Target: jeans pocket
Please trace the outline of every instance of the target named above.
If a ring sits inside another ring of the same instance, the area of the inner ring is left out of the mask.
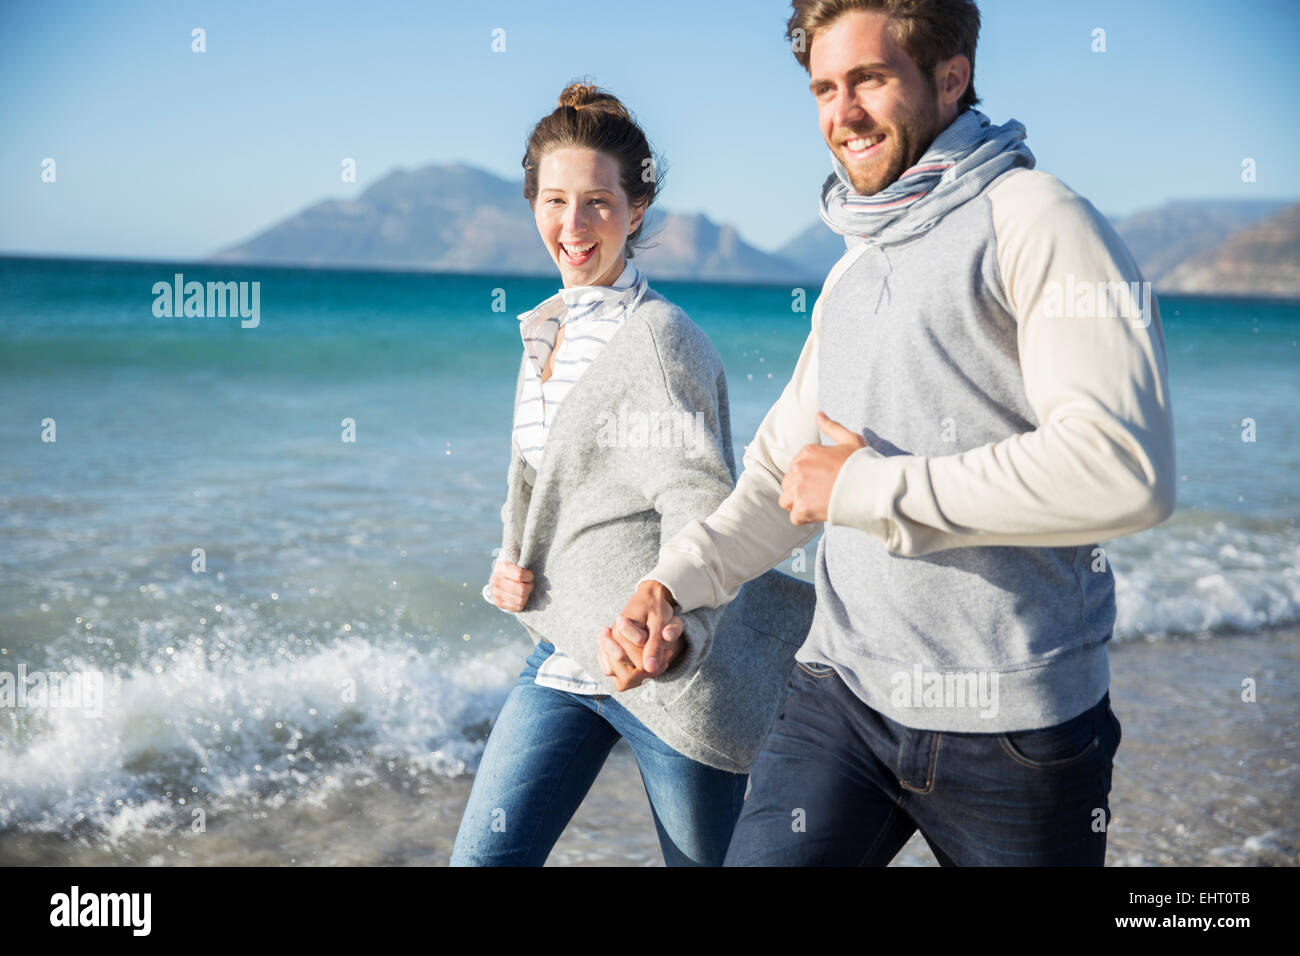
[[[517,679],[517,683],[533,683],[538,672],[543,663],[548,659],[555,650],[554,645],[544,640],[536,643],[532,652],[525,662],[524,666]]]
[[[1106,713],[1114,729],[1116,748],[1122,740],[1121,724],[1111,708],[1107,700]]]
[[[810,662],[796,661],[797,667],[805,673],[818,680],[824,679],[837,672],[832,666],[816,662]]]
[[[1100,749],[1101,743],[1096,727],[1097,708],[1093,707],[1076,717],[1052,727],[997,734],[998,740],[1003,751],[1015,762],[1034,769],[1063,769],[1084,761]]]

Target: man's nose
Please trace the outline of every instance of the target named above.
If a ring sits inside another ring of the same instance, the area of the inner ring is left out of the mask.
[[[853,86],[848,86],[837,91],[833,106],[833,118],[835,126],[858,125],[866,114],[856,97]]]

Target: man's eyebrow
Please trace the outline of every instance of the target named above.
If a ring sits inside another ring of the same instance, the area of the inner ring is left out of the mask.
[[[855,65],[849,72],[849,75],[855,75],[865,73],[887,73],[892,74],[896,71],[889,64],[881,62],[874,62]],[[829,82],[827,79],[819,77],[810,80],[809,87],[810,90],[815,90],[818,85]]]

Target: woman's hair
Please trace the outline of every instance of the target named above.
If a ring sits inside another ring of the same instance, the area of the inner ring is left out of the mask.
[[[641,129],[617,97],[592,85],[574,81],[561,92],[556,109],[537,123],[529,135],[522,163],[524,170],[524,197],[534,206],[539,191],[538,172],[542,158],[552,150],[569,147],[590,148],[610,156],[618,166],[620,183],[632,207],[643,204],[647,211],[659,192],[664,170]],[[624,253],[631,259],[646,222],[645,217],[628,238]]]

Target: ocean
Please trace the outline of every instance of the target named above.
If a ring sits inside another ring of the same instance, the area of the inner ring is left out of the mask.
[[[531,645],[520,627],[480,598],[499,535],[519,339],[517,315],[556,291],[554,279],[0,257],[0,674],[103,674],[55,706],[0,706],[0,863],[444,863],[486,734]],[[1294,807],[1300,780],[1300,500],[1300,303],[1161,296],[1178,447],[1178,510],[1163,526],[1103,545],[1118,579],[1112,691],[1125,734],[1116,762],[1110,863],[1300,862]],[[712,338],[727,368],[736,460],[789,377],[809,326],[790,285],[656,282],[654,287],[685,310]],[[661,863],[636,768],[622,744],[552,859],[552,863]],[[187,281],[258,282],[256,325],[238,315],[176,316],[160,304],[178,273]],[[898,863],[933,863],[925,844],[914,840]],[[1240,702],[1243,678],[1256,681],[1255,709]],[[811,581],[811,555],[805,567],[780,566]]]

